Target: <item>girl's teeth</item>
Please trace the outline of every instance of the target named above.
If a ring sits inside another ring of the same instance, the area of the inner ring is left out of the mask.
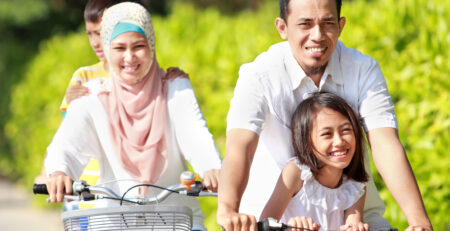
[[[331,154],[334,156],[338,156],[345,155],[346,154],[345,150],[344,152],[337,152]]]

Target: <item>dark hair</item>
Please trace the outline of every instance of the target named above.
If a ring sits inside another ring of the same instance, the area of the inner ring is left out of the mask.
[[[364,182],[368,180],[368,175],[365,170],[364,166],[363,143],[363,132],[358,119],[352,108],[348,105],[344,99],[332,93],[324,92],[314,92],[311,96],[300,103],[293,115],[291,122],[291,130],[294,153],[301,163],[310,167],[311,171],[316,174],[322,166],[322,165],[313,153],[314,153],[314,148],[311,137],[311,133],[313,121],[317,113],[319,108],[329,108],[343,115],[350,121],[356,141],[355,152],[353,158],[348,166],[342,171],[349,178],[359,182]]]
[[[138,3],[142,5],[142,2],[139,0],[89,0],[86,5],[85,7],[84,14],[84,19],[89,22],[98,22],[100,21],[104,11],[105,10],[111,6],[122,2],[134,2]]]
[[[280,0],[280,16],[287,24],[287,17],[289,13],[289,4],[290,0]],[[342,4],[342,0],[336,0],[337,14],[339,20],[340,17],[341,10]]]

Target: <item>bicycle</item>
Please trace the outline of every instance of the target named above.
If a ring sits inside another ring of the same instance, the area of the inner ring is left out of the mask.
[[[200,181],[195,180],[196,176],[192,172],[186,171],[181,174],[180,179],[180,183],[172,185],[167,188],[149,184],[138,184],[131,187],[123,194],[119,195],[107,187],[95,185],[89,185],[84,181],[74,181],[72,187],[72,195],[65,195],[64,200],[70,200],[89,201],[103,199],[117,200],[121,202],[119,207],[94,208],[68,211],[62,212],[62,218],[65,231],[88,230],[191,230],[193,224],[192,211],[189,207],[181,205],[159,205],[158,203],[164,201],[170,194],[174,193],[189,196],[199,197],[210,196],[217,196],[217,193],[205,192],[203,185]],[[142,186],[160,188],[162,191],[153,197],[126,197],[126,195],[131,189]],[[45,184],[33,184],[33,190],[34,194],[48,194],[47,188]]]

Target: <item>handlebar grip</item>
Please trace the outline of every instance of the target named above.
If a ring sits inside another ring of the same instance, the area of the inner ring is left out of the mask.
[[[262,220],[264,221],[258,221],[257,224],[257,230],[260,231],[270,231],[271,229],[271,228],[267,219]]]
[[[46,184],[34,184],[33,187],[33,193],[36,194],[47,194],[47,195],[49,194],[47,188]]]
[[[190,196],[199,196],[200,192],[202,191],[204,187],[202,183],[203,182],[197,181],[195,181],[195,183],[191,185],[191,189],[189,191],[188,189],[187,195]]]

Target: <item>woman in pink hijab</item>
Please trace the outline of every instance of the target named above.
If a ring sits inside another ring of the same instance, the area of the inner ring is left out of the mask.
[[[158,66],[154,45],[155,39],[150,15],[146,9],[139,4],[127,2],[114,5],[106,11],[102,21],[102,41],[112,78],[106,82],[99,93],[79,98],[70,104],[65,118],[48,148],[48,156],[45,162],[46,172],[50,175],[47,184],[51,202],[62,202],[64,191],[70,194],[72,179],[78,179],[90,158],[95,158],[99,161],[100,169],[99,183],[120,179],[133,179],[140,182],[167,186],[177,182],[181,172],[187,170],[186,160],[190,163],[196,172],[200,174],[209,190],[216,191],[218,184],[218,174],[221,163],[220,156],[201,112],[190,82],[188,78],[165,79],[165,71]],[[194,215],[194,229],[204,230],[203,222],[204,216],[201,212],[198,201],[194,198],[172,196],[164,203],[175,204],[183,204],[192,208]],[[116,181],[107,185],[120,195],[137,182],[123,181]],[[95,206],[114,206],[107,202],[101,202]]]

